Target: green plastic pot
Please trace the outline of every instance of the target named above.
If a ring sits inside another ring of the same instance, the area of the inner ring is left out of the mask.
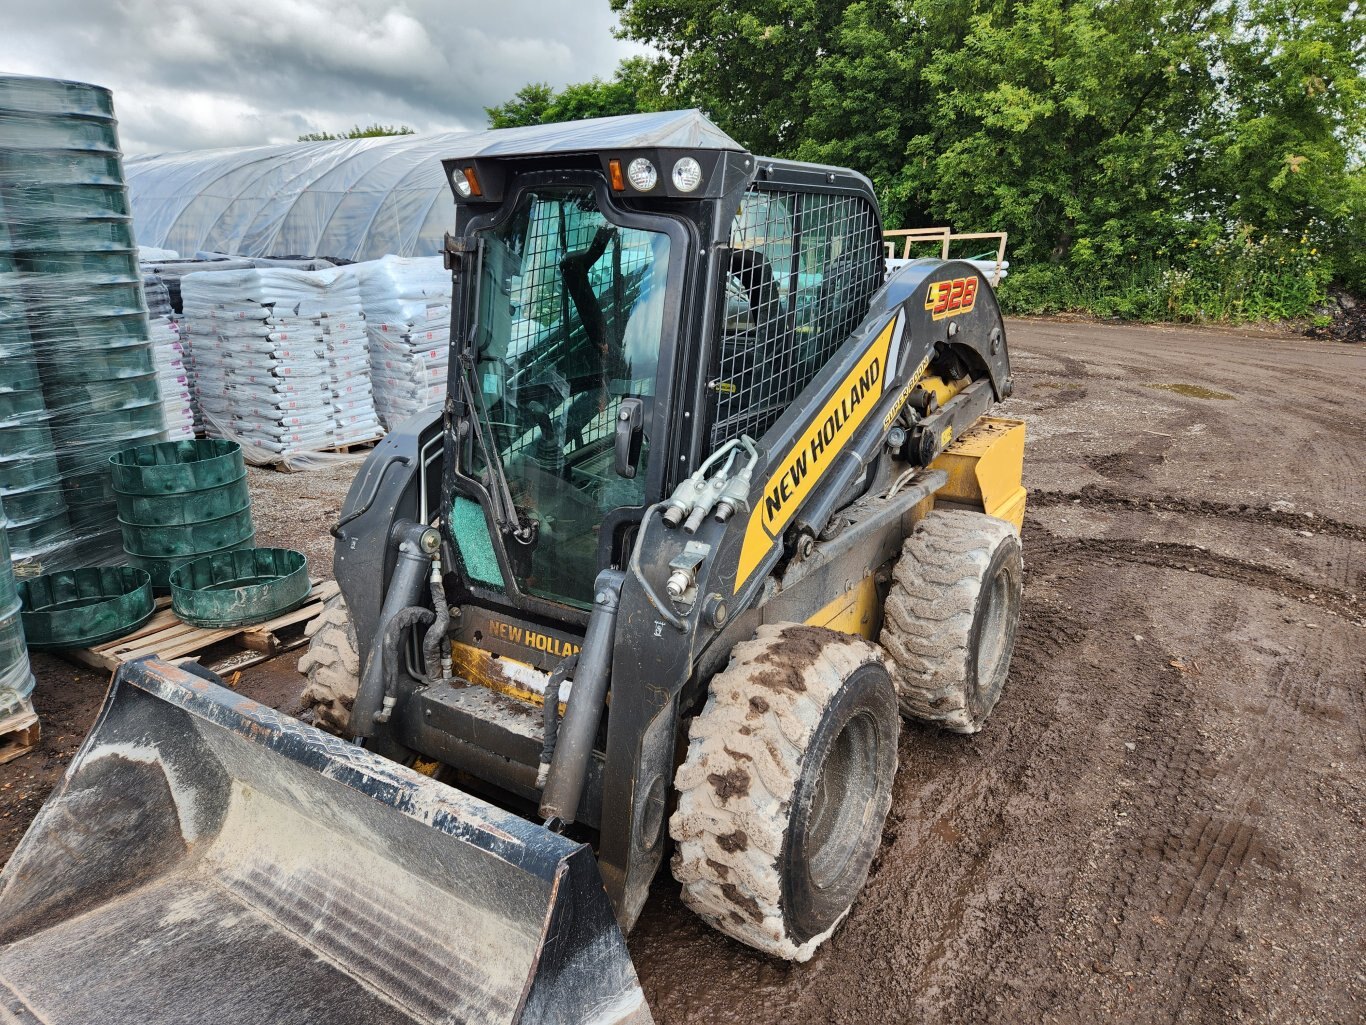
[[[2,497],[9,515],[16,521],[28,521],[46,519],[59,515],[67,509],[62,489],[55,485],[41,485],[25,490],[8,491]]]
[[[6,128],[5,145],[8,149],[24,151],[55,149],[67,149],[117,154],[119,150],[116,122],[107,116],[93,116],[64,113],[58,115],[5,111]]]
[[[60,476],[59,466],[55,456],[50,453],[36,456],[28,455],[11,457],[3,453],[3,438],[0,438],[0,491],[22,490],[40,484],[56,484]]]
[[[78,81],[9,74],[0,74],[0,110],[46,114],[78,114],[109,119],[114,118],[112,94],[108,88]]]
[[[0,428],[31,425],[47,417],[48,411],[43,392],[37,388],[25,390],[0,391]],[[7,376],[10,368],[8,364],[0,364],[4,366],[4,372]]]
[[[175,525],[143,525],[119,520],[125,551],[138,557],[157,558],[190,557],[237,545],[251,537],[254,532],[250,507],[212,519]]]
[[[110,216],[127,217],[130,213],[126,186],[114,184],[56,183],[43,181],[38,183],[17,185],[13,187],[7,202],[11,208],[22,205],[39,212],[48,212],[54,218],[73,219]]]
[[[126,250],[135,246],[131,216],[111,214],[86,217],[65,214],[48,203],[29,208],[28,215],[37,219],[25,226],[23,233],[15,238],[15,249],[21,269],[26,269],[28,251],[38,251],[44,254],[90,251],[104,252]]]
[[[45,650],[98,645],[128,634],[146,622],[154,613],[154,600],[149,573],[135,567],[90,567],[53,573],[18,582],[23,628],[30,647]]]
[[[51,385],[46,392],[48,404],[51,408],[95,412],[141,406],[149,402],[160,402],[161,397],[156,373],[139,377],[80,383]],[[3,397],[0,397],[0,410],[3,410]]]
[[[188,562],[214,555],[219,555],[242,549],[249,549],[255,546],[255,533],[237,544],[230,545],[216,551],[202,552],[159,558],[131,555],[132,563],[148,573],[155,589],[160,592],[169,590],[171,574],[179,567]]]
[[[38,180],[47,183],[94,184],[123,186],[124,178],[120,154],[59,147],[44,149],[19,150],[0,149],[0,185]]]
[[[44,370],[45,379],[52,384],[83,384],[146,376],[156,371],[152,344],[145,341],[140,344],[75,353],[53,360]]]
[[[222,438],[176,441],[128,448],[110,457],[113,488],[118,494],[162,496],[218,487],[239,480],[246,472],[240,445]]]
[[[27,555],[54,547],[68,537],[72,530],[69,518],[66,512],[50,518],[22,524],[11,523],[5,528],[12,551],[17,555]]]
[[[183,525],[218,519],[249,509],[251,500],[245,470],[239,478],[222,485],[197,490],[153,496],[116,493],[120,520],[130,525],[146,528]]]
[[[25,271],[40,274],[66,274],[86,276],[129,276],[138,273],[137,253],[135,249],[115,248],[104,250],[68,250],[36,248],[23,250],[15,259]]]
[[[299,606],[307,597],[311,589],[306,560],[301,552],[278,548],[251,548],[208,556],[183,564],[171,574],[170,583],[173,612],[186,623],[205,628],[232,628],[266,621]]]

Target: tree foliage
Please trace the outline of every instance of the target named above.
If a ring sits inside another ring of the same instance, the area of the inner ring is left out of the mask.
[[[411,127],[404,125],[387,125],[376,122],[364,127],[356,125],[349,130],[341,133],[317,132],[298,136],[298,141],[306,142],[337,141],[351,139],[411,135],[416,134]]]
[[[491,129],[555,123],[660,109],[660,96],[649,62],[640,57],[622,61],[611,79],[595,78],[588,82],[569,85],[557,93],[548,83],[531,83],[521,88],[513,98],[502,104],[485,108]]]
[[[888,227],[949,223],[962,230],[1008,230],[1015,261],[1059,277],[1131,278],[1138,264],[1181,274],[1215,248],[1241,254],[1252,239],[1260,260],[1290,267],[1296,249],[1329,254],[1339,279],[1366,286],[1360,237],[1365,229],[1366,25],[1358,0],[636,0],[612,0],[626,36],[651,45],[659,55],[643,70],[669,106],[699,106],[742,143],[759,153],[843,164],[870,174],[879,190]]]

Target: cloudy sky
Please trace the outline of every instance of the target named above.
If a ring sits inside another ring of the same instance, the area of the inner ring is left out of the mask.
[[[335,131],[375,121],[406,124],[421,132],[484,127],[484,106],[504,101],[529,80],[559,85],[610,75],[618,60],[639,50],[612,37],[615,21],[606,0],[507,0],[491,3],[443,0],[0,0],[0,71],[76,79],[112,88],[125,152],[135,153],[286,142],[313,130]]]

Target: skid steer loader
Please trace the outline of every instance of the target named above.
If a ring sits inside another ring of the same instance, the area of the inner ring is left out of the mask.
[[[754,157],[694,111],[486,133],[444,162],[458,210],[444,250],[454,281],[447,399],[385,438],[358,473],[333,532],[340,597],[309,629],[305,724],[238,696],[204,675],[151,658],[120,670],[97,726],[4,872],[0,898],[0,1014],[24,1022],[643,1022],[651,1020],[624,942],[668,853],[686,904],[724,934],[778,958],[805,961],[844,919],[865,881],[890,804],[901,714],[969,734],[983,726],[1006,679],[1020,609],[1023,424],[988,414],[1013,388],[1003,326],[993,291],[969,263],[921,260],[886,277],[878,206],[868,180],[849,170]]]

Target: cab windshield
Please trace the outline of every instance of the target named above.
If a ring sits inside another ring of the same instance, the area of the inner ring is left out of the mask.
[[[653,397],[660,352],[670,244],[665,233],[616,226],[605,218],[591,188],[556,187],[523,194],[509,218],[484,232],[475,351],[477,388],[513,500],[524,519],[536,523],[536,541],[529,546],[508,542],[508,553],[521,591],[582,607],[589,607],[599,562],[599,529],[611,510],[644,504],[649,451],[649,437],[643,440],[633,479],[616,473],[614,455],[616,410],[624,396],[646,398]],[[487,480],[490,469],[476,448],[475,470]]]

